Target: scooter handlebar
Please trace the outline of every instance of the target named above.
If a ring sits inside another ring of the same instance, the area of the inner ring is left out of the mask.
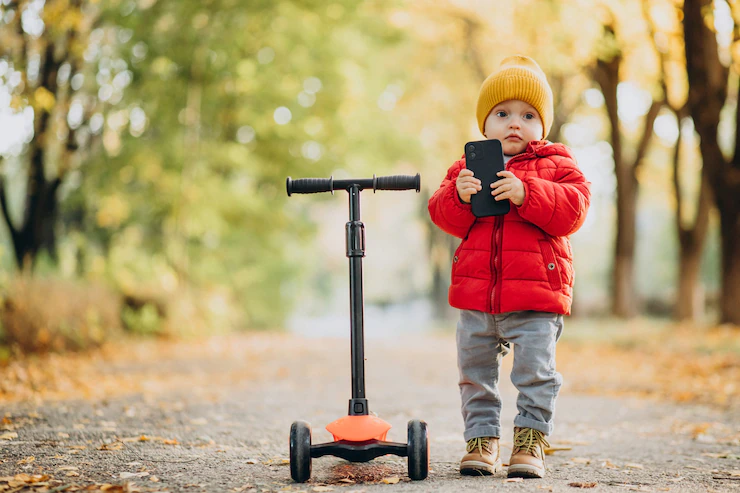
[[[333,192],[333,177],[328,179],[322,178],[308,178],[292,180],[289,176],[286,181],[286,186],[288,197],[293,193],[299,193],[304,194],[326,192]]]
[[[398,175],[378,177],[375,177],[374,190],[413,190],[420,191],[420,173],[415,175]]]
[[[307,194],[311,193],[332,192],[335,190],[346,190],[355,185],[361,189],[386,190],[413,190],[420,191],[420,173],[415,175],[399,175],[376,177],[365,179],[344,179],[336,180],[332,177],[327,179],[323,178],[306,178],[293,180],[289,176],[286,181],[286,188],[288,196],[297,193]]]

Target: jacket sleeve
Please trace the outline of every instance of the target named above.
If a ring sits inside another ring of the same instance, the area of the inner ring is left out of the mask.
[[[472,212],[470,204],[463,203],[459,198],[456,188],[456,180],[461,170],[465,167],[464,159],[456,162],[448,171],[438,190],[433,194],[428,203],[428,209],[433,223],[447,233],[460,238],[465,237],[476,219]]]
[[[534,176],[528,176],[522,179],[525,191],[525,198],[518,210],[519,215],[524,219],[530,221],[551,236],[567,236],[576,232],[583,225],[590,202],[590,184],[571,158],[561,158],[552,181]]]

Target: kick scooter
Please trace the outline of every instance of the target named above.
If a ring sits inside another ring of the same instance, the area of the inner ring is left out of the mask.
[[[335,190],[346,190],[349,195],[349,220],[346,224],[346,255],[349,259],[352,397],[349,401],[348,415],[338,419],[325,427],[333,435],[334,441],[320,444],[312,444],[310,423],[295,420],[290,429],[290,468],[292,480],[303,483],[311,478],[311,459],[331,455],[353,462],[367,462],[382,455],[391,454],[408,458],[408,475],[413,480],[423,480],[428,476],[429,454],[427,426],[424,421],[415,419],[408,422],[407,433],[407,443],[386,442],[386,434],[392,425],[369,413],[365,390],[364,363],[364,334],[362,272],[362,259],[365,255],[365,240],[364,225],[360,220],[360,192],[365,189],[380,190],[420,190],[420,174],[414,176],[404,175],[355,179],[311,178],[292,180],[289,176],[286,181],[287,194],[331,192]]]

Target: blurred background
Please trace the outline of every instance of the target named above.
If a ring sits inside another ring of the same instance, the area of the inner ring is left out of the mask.
[[[740,55],[740,5],[723,0],[521,0],[517,2],[458,0],[269,0],[0,0],[0,360],[25,352],[89,348],[121,333],[180,337],[246,330],[285,330],[312,336],[348,334],[348,278],[343,229],[349,213],[346,193],[286,196],[285,177],[362,177],[421,173],[422,191],[362,193],[362,219],[366,224],[365,293],[367,337],[405,331],[453,330],[455,313],[447,305],[450,259],[458,241],[431,225],[425,204],[468,141],[481,139],[473,112],[480,84],[504,57],[516,52],[536,58],[547,74],[555,95],[556,117],[549,139],[571,145],[592,187],[592,204],[584,227],[572,237],[577,274],[573,315],[584,320],[676,320],[699,327],[740,325],[740,143],[737,132]]]

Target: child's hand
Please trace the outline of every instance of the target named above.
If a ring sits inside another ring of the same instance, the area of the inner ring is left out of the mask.
[[[462,202],[467,203],[471,203],[471,195],[475,194],[482,188],[480,180],[474,177],[474,173],[468,169],[462,169],[460,172],[456,181],[456,186],[457,192]]]
[[[508,198],[514,205],[521,206],[525,197],[525,193],[522,181],[509,171],[502,171],[497,173],[497,176],[504,177],[504,178],[491,184],[491,188],[493,188],[492,194],[497,202]]]

